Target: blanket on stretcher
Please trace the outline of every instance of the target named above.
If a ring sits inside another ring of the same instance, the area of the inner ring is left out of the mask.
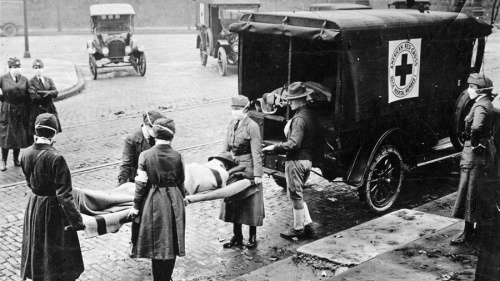
[[[127,217],[129,210],[133,205],[133,201],[135,193],[135,183],[126,183],[110,191],[82,189],[74,188],[73,191],[75,202],[80,211],[85,227],[85,237],[89,238],[108,233],[117,232],[123,224],[130,221]]]

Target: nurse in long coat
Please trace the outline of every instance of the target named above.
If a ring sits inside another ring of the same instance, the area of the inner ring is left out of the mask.
[[[10,58],[8,62],[10,72],[0,77],[0,145],[2,153],[2,158],[0,162],[0,171],[5,171],[9,149],[13,149],[14,166],[21,166],[18,159],[21,148],[27,147],[34,142],[32,139],[28,139],[29,113],[29,106],[30,102],[28,88],[28,79],[21,75],[20,69],[21,65],[19,59],[15,58]]]
[[[52,145],[57,129],[57,119],[51,114],[42,114],[36,118],[36,142],[24,152],[21,161],[22,168],[28,185],[32,192],[29,198],[25,213],[22,242],[21,263],[21,279],[25,279],[51,281],[68,280],[76,280],[84,270],[84,266],[78,236],[75,230],[81,230],[85,228],[80,214],[75,204],[72,192],[71,174],[64,158]],[[72,228],[65,229],[68,225]]]
[[[492,82],[482,74],[474,73],[468,78],[469,88],[467,89],[470,99],[475,102],[465,120],[465,135],[467,139],[464,144],[464,148],[461,155],[460,168],[460,178],[456,201],[454,207],[452,216],[465,220],[464,230],[462,234],[450,242],[453,244],[471,243],[474,232],[474,225],[478,220],[480,214],[478,197],[488,192],[487,185],[490,176],[486,167],[491,164],[490,149],[489,141],[492,133],[493,119],[493,106],[489,94],[491,92]]]
[[[249,196],[240,200],[234,200],[230,202],[222,202],[220,215],[220,219],[224,221],[233,223],[233,236],[228,243],[223,244],[224,248],[229,248],[233,246],[243,246],[242,224],[249,225],[249,237],[248,241],[245,245],[250,248],[255,247],[257,243],[256,236],[257,226],[262,226],[265,215],[262,182],[262,150],[260,130],[258,124],[249,117],[247,113],[250,104],[247,97],[240,95],[232,98],[231,105],[233,118],[228,127],[224,147],[224,151],[229,151],[233,156],[237,164],[245,166],[246,177],[250,179],[254,179],[256,186],[256,192]]]
[[[134,207],[130,210],[129,217],[140,217],[139,235],[136,243],[132,249],[132,258],[147,258],[152,259],[152,268],[154,280],[170,280],[175,264],[176,256],[185,256],[185,207],[183,200],[185,196],[184,179],[184,165],[181,155],[170,146],[175,133],[175,125],[173,119],[161,118],[154,122],[153,130],[156,141],[154,146],[140,154],[137,176],[135,180],[136,184],[136,189],[134,201]]]
[[[28,89],[30,96],[31,103],[30,107],[29,130],[29,136],[34,135],[34,125],[36,117],[40,114],[45,113],[51,113],[58,119],[58,133],[62,132],[58,114],[55,106],[53,100],[58,97],[58,92],[52,79],[48,77],[44,76],[44,63],[39,59],[35,59],[33,63],[33,68],[36,75],[30,79],[28,83]]]

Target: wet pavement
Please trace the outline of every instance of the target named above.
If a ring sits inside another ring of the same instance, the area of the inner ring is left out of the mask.
[[[32,41],[38,48],[32,48],[32,57],[66,59],[75,63],[85,75],[85,91],[71,98],[56,102],[64,132],[58,136],[56,146],[66,158],[72,171],[74,187],[107,190],[115,187],[124,136],[141,124],[141,112],[152,109],[158,109],[175,120],[179,131],[172,145],[181,151],[187,162],[205,162],[207,157],[220,151],[226,125],[230,120],[229,99],[237,93],[236,69],[230,69],[230,77],[219,77],[214,60],[210,60],[207,69],[199,65],[197,50],[194,46],[195,34],[181,35],[141,35],[136,37],[147,43],[148,71],[145,77],[138,76],[128,69],[112,72],[104,72],[94,81],[90,75],[82,36],[35,37]],[[291,206],[282,188],[276,185],[272,179],[264,177],[264,191],[266,214],[263,226],[258,228],[259,246],[255,249],[223,249],[222,245],[231,235],[232,226],[218,220],[219,201],[197,203],[187,207],[186,256],[178,259],[173,280],[228,280],[292,256],[297,248],[314,240],[289,241],[279,237],[279,232],[291,227],[292,217]],[[80,238],[86,270],[79,280],[152,280],[149,260],[131,260],[127,254],[131,226],[125,225],[118,233],[87,239],[80,233]],[[329,183],[316,175],[312,175],[304,195],[318,228],[318,239],[363,223],[379,216],[368,213],[348,186],[340,182]],[[9,159],[7,172],[0,174],[0,262],[0,280],[19,280],[20,245],[23,215],[29,192],[19,168],[15,168]],[[418,169],[406,178],[401,198],[391,211],[403,208],[412,208],[450,193],[456,189],[458,178],[458,165],[456,158]],[[497,39],[489,39],[485,61],[494,81],[500,81],[497,59],[491,55],[491,47],[500,46]],[[2,55],[18,54],[22,38],[2,38]],[[55,40],[66,43],[62,49],[44,43]],[[452,207],[443,203],[441,210],[445,212]]]

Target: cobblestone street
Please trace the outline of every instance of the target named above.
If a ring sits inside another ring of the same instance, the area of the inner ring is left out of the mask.
[[[93,80],[88,68],[85,42],[91,36],[31,36],[30,41],[32,58],[51,58],[71,60],[85,75],[85,89],[77,95],[55,103],[60,116],[63,132],[57,136],[56,148],[64,155],[72,173],[73,187],[108,191],[116,187],[118,171],[125,136],[142,124],[142,113],[148,110],[157,110],[175,120],[177,132],[172,146],[182,153],[186,163],[205,163],[208,157],[220,152],[227,125],[231,119],[229,99],[237,94],[238,78],[236,68],[228,68],[228,77],[221,77],[217,71],[216,60],[210,57],[206,68],[199,64],[199,50],[195,48],[196,34],[134,35],[145,46],[148,60],[147,74],[143,77],[139,76],[129,67],[115,72],[100,71],[97,80]],[[192,204],[186,207],[186,256],[178,259],[174,273],[174,280],[229,280],[274,262],[294,255],[295,249],[313,240],[290,241],[280,238],[279,233],[290,227],[293,221],[291,205],[283,188],[266,176],[263,181],[266,216],[263,226],[257,229],[258,247],[250,250],[244,248],[223,249],[222,245],[232,236],[232,226],[219,220],[220,200]],[[85,269],[79,280],[152,280],[150,260],[129,259],[130,224],[126,224],[116,233],[89,238],[80,233]],[[13,166],[12,155],[8,155],[7,172],[0,173],[0,280],[20,280],[19,273],[24,210],[30,193],[20,167]],[[366,210],[349,186],[339,181],[328,182],[316,174],[312,174],[304,195],[318,230],[318,239],[333,234],[377,217]],[[400,208],[412,208],[455,191],[458,179],[458,160],[452,159],[421,168],[405,178],[405,186],[400,199],[390,211]],[[21,55],[22,37],[2,38],[2,58]],[[486,65],[491,65],[492,80],[499,82],[498,57],[491,58],[492,47],[487,47]],[[243,235],[248,238],[248,227],[243,227]],[[45,74],[50,77],[50,66],[47,64]],[[498,47],[500,39],[491,44]],[[33,73],[24,73],[31,78]]]
[[[86,83],[84,92],[71,98],[56,102],[63,129],[55,145],[65,157],[72,171],[73,187],[106,190],[114,188],[117,182],[118,167],[125,135],[142,124],[142,112],[152,109],[158,110],[176,121],[177,133],[172,145],[182,153],[187,163],[193,162],[204,163],[208,157],[220,151],[226,127],[230,119],[229,99],[237,93],[235,69],[229,69],[230,77],[220,77],[215,67],[215,61],[210,61],[206,68],[199,65],[197,51],[194,47],[194,35],[153,36],[143,35],[141,39],[148,48],[148,71],[145,77],[139,77],[126,68],[122,71],[100,73],[97,80],[92,80],[86,62],[85,50],[74,44],[75,36],[62,36],[61,41],[68,43],[64,49],[55,52],[42,44],[51,37],[34,37],[31,44],[35,46],[33,56],[42,58],[47,56],[73,59],[85,75]],[[231,227],[218,219],[219,201],[197,203],[187,207],[186,256],[178,259],[175,273],[176,279],[197,280],[221,280],[230,279],[292,254],[293,250],[308,241],[290,242],[279,237],[279,231],[287,228],[292,219],[292,212],[283,189],[270,178],[264,178],[266,218],[263,227],[258,228],[259,247],[254,250],[223,249],[222,244],[233,235]],[[127,223],[118,233],[87,239],[81,234],[81,242],[86,270],[79,280],[151,280],[149,260],[131,260],[127,253],[130,236],[130,227]],[[21,169],[16,167],[9,161],[8,170],[0,175],[0,252],[0,275],[7,280],[18,280],[23,217],[29,191],[25,184]],[[305,194],[313,206],[311,212],[319,224],[327,225],[336,218],[335,206],[324,198],[325,194],[310,189]],[[343,192],[355,203],[358,199],[345,188]],[[178,47],[167,52],[158,47],[168,40],[167,48]],[[332,231],[322,228],[319,235],[327,235]],[[315,177],[312,182],[321,182],[321,178]],[[10,44],[6,44],[3,48],[8,52]],[[323,182],[321,189],[330,184]],[[8,38],[7,40],[20,40],[20,38]],[[365,212],[359,204],[359,212]],[[47,65],[47,76],[51,70]],[[244,235],[249,231],[244,227]]]

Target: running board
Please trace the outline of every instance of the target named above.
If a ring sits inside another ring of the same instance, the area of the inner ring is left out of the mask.
[[[420,167],[450,158],[458,156],[462,153],[461,152],[457,152],[451,143],[449,138],[446,138],[439,140],[438,144],[432,148],[430,152],[423,154],[417,156],[417,167]]]

